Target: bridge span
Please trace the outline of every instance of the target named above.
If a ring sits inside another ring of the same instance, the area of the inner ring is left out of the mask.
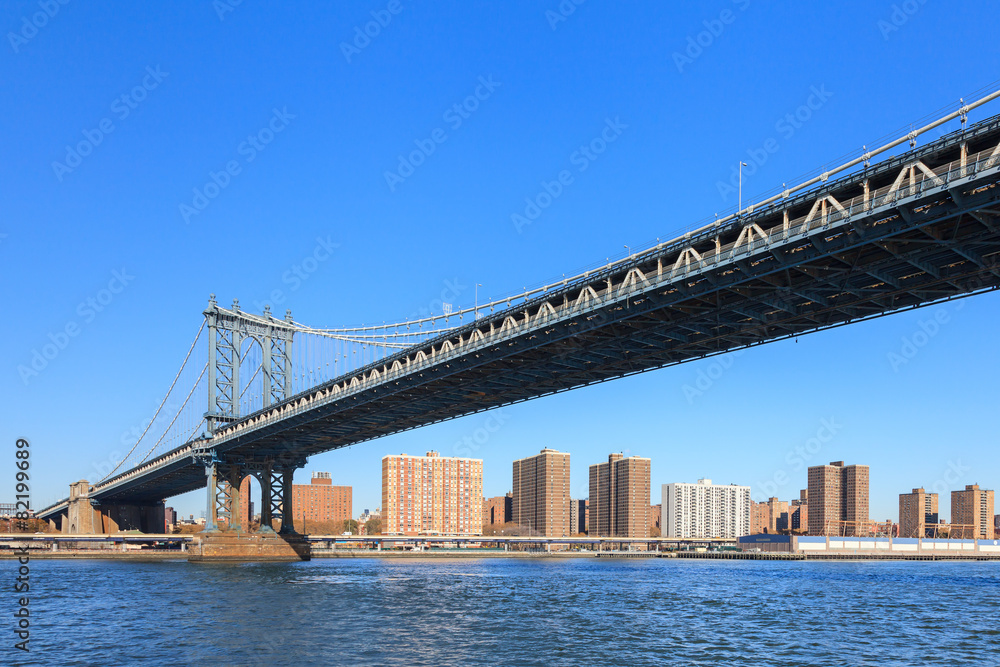
[[[997,289],[1000,280],[1000,115],[966,126],[967,111],[1000,96],[999,91],[828,173],[709,225],[588,272],[503,301],[411,323],[349,329],[313,329],[269,314],[253,315],[211,301],[204,317],[209,336],[207,368],[205,429],[167,451],[154,452],[140,462],[96,483],[79,486],[71,497],[42,510],[40,517],[71,525],[74,501],[105,507],[149,507],[177,494],[207,487],[209,529],[221,516],[238,525],[239,481],[253,474],[262,484],[262,525],[281,518],[283,532],[295,532],[290,513],[292,473],[310,456],[441,421],[766,342],[788,338]],[[292,349],[304,335],[367,346],[373,360],[333,376],[295,374]],[[919,147],[917,136],[961,115],[963,128]],[[247,411],[241,404],[245,384],[261,376],[261,399]],[[873,157],[907,141],[910,149],[875,163]],[[260,351],[251,368],[245,367],[250,344]],[[465,313],[471,320],[456,326],[442,326]]]

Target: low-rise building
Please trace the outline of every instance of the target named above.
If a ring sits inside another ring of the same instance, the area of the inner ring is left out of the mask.
[[[485,526],[502,525],[511,521],[512,517],[512,511],[513,493],[508,493],[503,496],[492,497],[484,500],[483,517],[483,522]]]
[[[791,525],[790,506],[789,502],[779,500],[774,496],[764,502],[754,502],[751,511],[751,521],[750,534],[781,534],[789,532]]]
[[[310,522],[331,522],[336,523],[351,519],[353,514],[352,503],[352,486],[336,486],[332,484],[332,477],[330,472],[312,472],[309,485],[292,484],[292,495],[293,521],[298,531],[308,531]]]

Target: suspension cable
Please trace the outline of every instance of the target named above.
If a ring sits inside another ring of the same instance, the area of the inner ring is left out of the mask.
[[[204,329],[206,320],[203,320],[197,334],[188,351],[181,366],[171,384],[167,392],[156,411],[153,417],[148,424],[129,452],[125,456],[119,464],[100,481],[103,481],[116,471],[135,450],[144,437],[155,422],[160,412],[167,401],[171,393],[186,365]]]
[[[207,361],[195,383],[192,387],[179,410],[161,436],[149,451],[142,457],[140,461],[145,461],[149,456],[163,440],[169,432],[171,428],[183,411],[194,392],[199,385],[207,370],[209,365]],[[102,482],[115,471],[113,471],[100,481]]]

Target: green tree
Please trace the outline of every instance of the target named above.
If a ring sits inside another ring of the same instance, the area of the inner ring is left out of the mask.
[[[381,518],[373,517],[366,521],[365,526],[365,531],[367,535],[380,535],[382,529]]]
[[[358,534],[358,522],[352,519],[348,519],[343,521],[342,526],[342,532],[349,532],[352,534]]]

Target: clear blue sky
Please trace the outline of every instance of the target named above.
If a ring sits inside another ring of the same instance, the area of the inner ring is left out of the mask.
[[[0,442],[10,461],[0,495],[12,496],[14,439],[23,435],[33,441],[34,503],[39,507],[67,494],[69,481],[93,476],[126,431],[150,417],[198,328],[209,292],[249,308],[281,290],[281,308],[315,327],[402,320],[434,303],[451,282],[462,286],[455,306],[471,306],[476,282],[484,299],[568,273],[686,227],[736,204],[723,185],[740,159],[750,163],[772,137],[779,148],[744,178],[748,199],[899,130],[1000,78],[1000,17],[993,2],[905,4],[911,15],[891,2],[767,3],[758,1],[583,3],[563,18],[558,2],[298,3],[293,7],[254,2],[119,3],[98,7],[71,1],[44,18],[38,3],[9,0],[0,14],[0,107],[2,111],[0,257],[7,324],[3,348]],[[754,486],[755,495],[778,476],[777,496],[794,498],[807,479],[793,452],[833,419],[838,433],[804,463],[838,460],[870,464],[872,519],[896,518],[898,494],[916,487],[1000,486],[996,429],[997,294],[943,306],[949,321],[904,365],[894,369],[888,361],[934,312],[926,309],[758,348],[737,356],[721,375],[712,359],[506,408],[504,426],[481,447],[487,496],[510,490],[512,460],[551,446],[572,453],[573,496],[586,496],[586,468],[616,450],[651,457],[654,500],[662,483],[709,478]],[[478,415],[314,457],[297,481],[320,469],[354,488],[354,511],[380,506],[380,458],[388,453],[452,452],[488,418]],[[571,169],[575,180],[533,224],[516,229],[510,218],[563,169]],[[69,324],[80,330],[38,376],[23,382],[17,368]],[[341,245],[298,285],[287,273],[316,249],[318,237]],[[610,122],[619,124],[617,139],[592,160],[575,153]],[[112,281],[123,270],[127,283],[99,312],[85,305]],[[410,174],[398,159],[435,137],[434,151]],[[203,511],[201,493],[170,501],[185,514]],[[779,122],[811,98],[815,109],[797,126]],[[701,373],[718,376],[703,394],[688,398]],[[224,185],[210,201],[197,199],[214,174]],[[367,42],[357,37],[373,14],[384,22]],[[272,142],[255,147],[246,140],[273,123]],[[465,117],[448,110],[479,92]],[[995,103],[974,113],[973,121],[1000,112]]]

